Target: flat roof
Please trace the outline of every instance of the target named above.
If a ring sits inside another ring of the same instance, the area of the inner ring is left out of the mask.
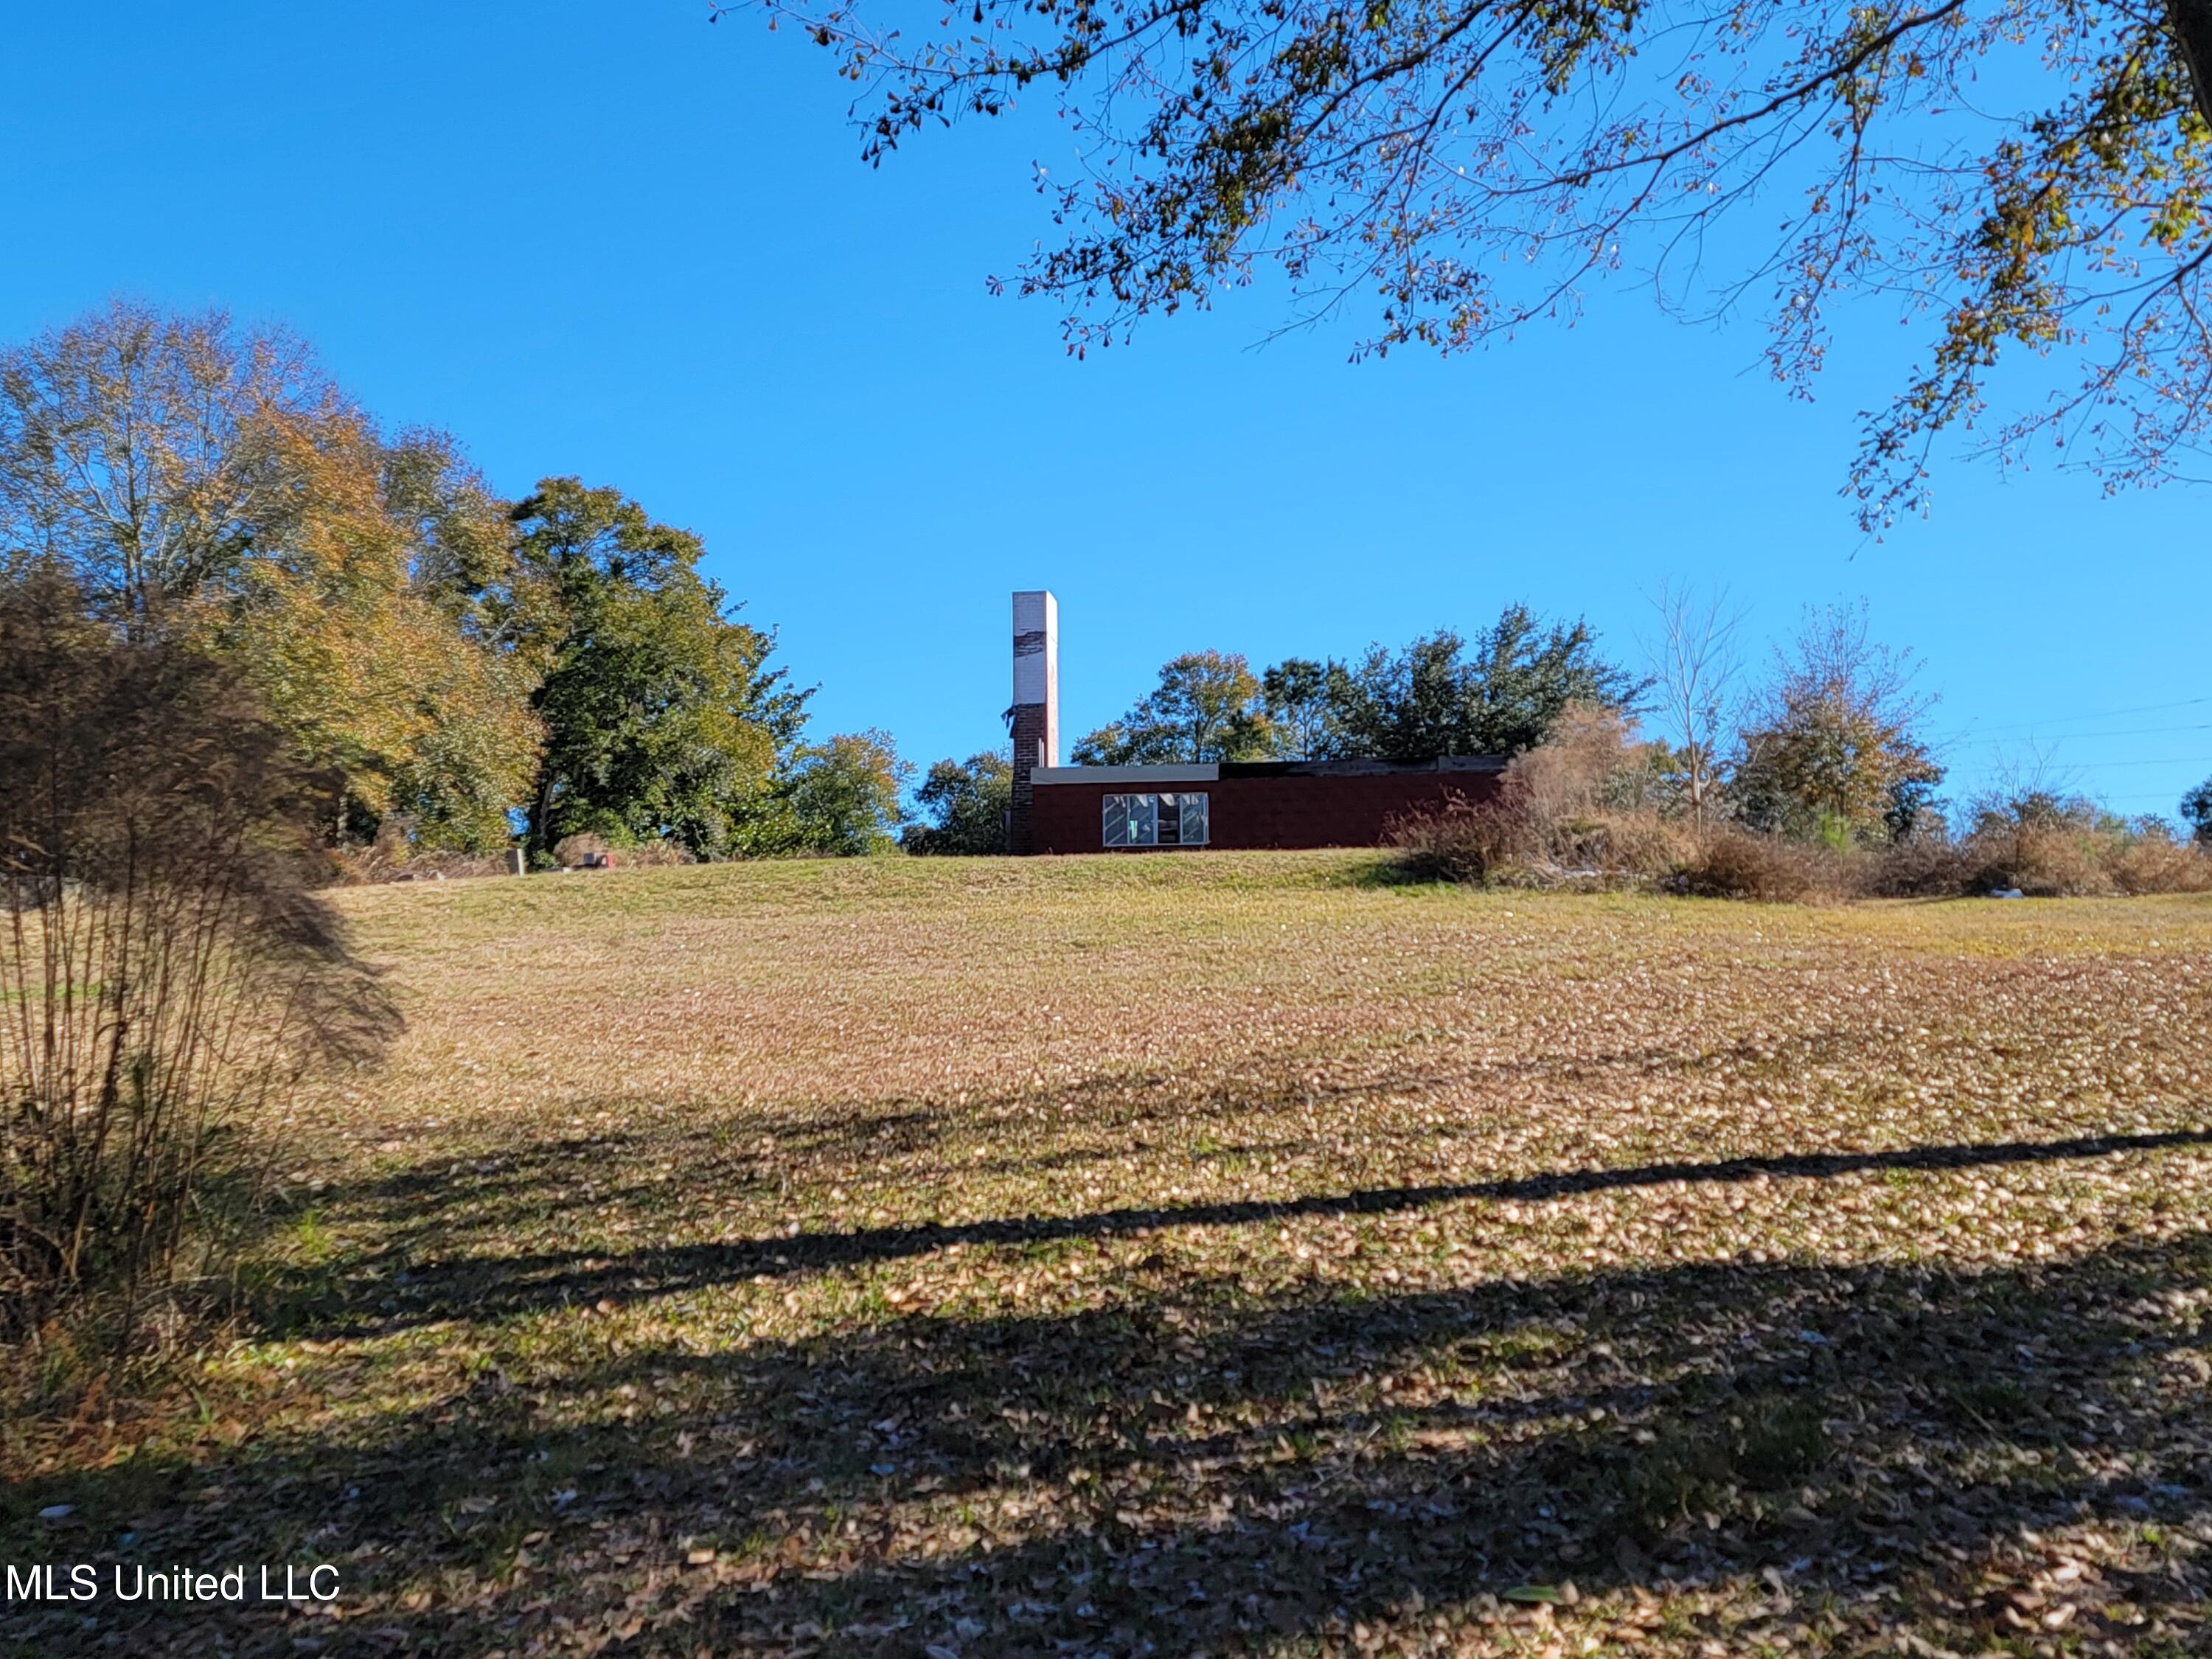
[[[1499,756],[1451,756],[1417,761],[1347,759],[1116,766],[1079,766],[1037,768],[1030,773],[1033,785],[1193,783],[1235,779],[1456,775],[1495,773],[1504,769],[1509,757]]]

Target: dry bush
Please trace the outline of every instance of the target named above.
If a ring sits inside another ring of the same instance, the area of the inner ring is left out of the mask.
[[[1974,837],[1969,846],[1977,865],[1976,889],[2016,889],[2032,897],[2106,896],[2118,891],[2098,836],[2070,825],[2029,823]]]
[[[1529,824],[1541,834],[1558,823],[1592,818],[1607,805],[1613,780],[1630,765],[1632,727],[1618,711],[1572,702],[1563,710],[1543,744],[1513,758],[1503,779],[1503,794]]]
[[[503,853],[469,853],[444,849],[402,848],[398,856],[381,836],[374,844],[331,849],[326,855],[332,879],[345,885],[361,885],[403,881],[496,876],[507,873],[507,855]]]
[[[2144,826],[2128,838],[2111,860],[2111,873],[2120,891],[2130,895],[2212,892],[2212,848],[2198,841],[2178,841],[2166,826],[2155,823]]]
[[[1516,818],[1526,876],[1540,883],[1594,878],[1643,881],[1667,876],[1680,867],[1693,846],[1686,830],[1671,823],[1649,803],[1650,750],[1636,743],[1632,721],[1616,710],[1572,703],[1563,713],[1545,744],[1513,759],[1502,781],[1501,808]]]
[[[1399,872],[1411,879],[1480,884],[1491,881],[1524,848],[1521,820],[1504,799],[1471,802],[1457,792],[1449,792],[1443,805],[1416,808],[1392,821],[1388,842],[1397,851],[1393,864]]]
[[[44,573],[0,583],[0,1329],[33,1328],[50,1311],[88,1292],[116,1291],[124,1342],[145,1294],[168,1285],[190,1244],[206,1242],[213,1188],[254,1163],[237,1131],[261,1106],[319,1065],[368,1055],[395,1020],[370,971],[346,950],[332,911],[309,888],[319,874],[310,817],[325,781],[303,779],[289,765],[283,738],[236,687],[202,658],[164,642],[126,642],[85,618],[82,592],[64,578]]]
[[[1828,848],[1724,824],[1708,831],[1680,875],[1686,890],[1703,896],[1773,902],[1834,902],[1846,896],[1851,885],[1847,860]]]
[[[1857,863],[1855,892],[1870,897],[1946,897],[1974,891],[1975,867],[1969,849],[1940,831],[1916,834],[1864,853]]]
[[[508,853],[470,853],[453,850],[435,849],[413,853],[401,873],[419,879],[461,878],[503,876],[509,872]]]
[[[556,843],[552,849],[555,862],[563,867],[572,868],[582,866],[588,857],[606,855],[611,849],[610,842],[603,836],[594,833],[584,832],[568,836]]]
[[[1697,843],[1686,830],[1650,812],[1611,812],[1553,822],[1540,840],[1541,852],[1529,861],[1535,873],[1559,878],[1582,875],[1644,881],[1665,878],[1681,869]]]
[[[394,861],[377,855],[374,848],[336,850],[330,856],[336,879],[349,886],[384,883],[493,877],[508,874],[508,854],[470,853],[441,849],[413,852],[404,861]]]
[[[1955,841],[1938,827],[1883,848],[1839,849],[1727,823],[1698,834],[1650,805],[1651,750],[1636,744],[1629,721],[1614,712],[1575,705],[1560,719],[1550,740],[1510,762],[1492,799],[1474,803],[1455,794],[1443,806],[1413,811],[1394,823],[1389,839],[1398,872],[1413,879],[1537,886],[1671,882],[1692,893],[1772,902],[1837,902],[1853,896],[1942,897],[2015,888],[2033,896],[2212,891],[2212,857],[2154,820],[2124,823],[2086,801],[2032,794],[1979,804],[1972,832]]]
[[[1978,806],[1972,830],[1956,841],[1941,834],[1920,836],[1866,856],[1857,890],[1869,896],[1973,896],[2015,889],[2030,896],[2059,897],[2212,891],[2212,859],[2198,846],[2176,840],[2170,828],[2154,818],[2129,823],[2102,811],[2091,802],[2027,795]]]
[[[2189,892],[2212,890],[2212,862],[2196,848],[2176,842],[2169,827],[2156,819],[2125,821],[2100,808],[2094,801],[2033,790],[1977,802],[1972,828],[1962,844],[1973,873],[1970,890],[2014,887],[2033,896],[2106,896],[2121,893]]]
[[[1396,867],[1413,878],[1546,886],[1573,883],[1654,880],[1680,867],[1692,845],[1685,831],[1638,802],[1644,753],[1632,744],[1632,726],[1616,711],[1574,703],[1564,712],[1547,743],[1513,758],[1493,799],[1475,804],[1453,795],[1443,806],[1411,811],[1395,824],[1390,843],[1400,851]]]

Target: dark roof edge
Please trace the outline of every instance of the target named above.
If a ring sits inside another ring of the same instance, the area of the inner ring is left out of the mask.
[[[1505,769],[1509,757],[1501,756],[1452,756],[1415,761],[1350,759],[1115,766],[1070,766],[1034,769],[1030,779],[1036,787],[1066,785],[1200,783],[1217,779],[1372,776],[1461,775],[1494,774]]]
[[[1222,763],[1218,775],[1224,779],[1240,777],[1358,776],[1489,774],[1504,770],[1509,759],[1502,756],[1449,756],[1416,761],[1397,761],[1364,758],[1300,761]]]

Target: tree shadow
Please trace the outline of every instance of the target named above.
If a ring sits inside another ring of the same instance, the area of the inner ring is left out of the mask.
[[[79,1506],[78,1559],[125,1530],[145,1558],[337,1560],[356,1616],[337,1625],[258,1607],[0,1609],[0,1636],[38,1652],[288,1651],[299,1635],[353,1651],[471,1651],[605,1642],[621,1652],[1200,1653],[1340,1638],[1358,1626],[1430,1639],[1437,1619],[1633,1625],[1662,1650],[1893,1651],[1905,1639],[1972,1652],[2063,1617],[2070,1641],[2179,1653],[2202,1637],[2212,1529],[2212,1433],[2204,1415],[2212,1237],[2193,1233],[2125,1243],[2049,1264],[1966,1273],[1902,1265],[1681,1266],[1377,1296],[1332,1285],[1259,1296],[1216,1279],[1030,1316],[890,1313],[797,1340],[581,1342],[487,1355],[461,1385],[402,1415],[269,1434],[192,1465],[87,1473],[10,1501],[11,1559],[58,1549],[27,1516],[57,1497]]]
[[[793,1234],[614,1253],[586,1250],[449,1256],[418,1262],[404,1243],[315,1269],[277,1274],[262,1288],[259,1319],[273,1334],[315,1337],[382,1334],[452,1318],[493,1319],[581,1304],[622,1304],[767,1277],[780,1278],[930,1255],[953,1247],[1022,1246],[1133,1237],[1162,1230],[1233,1228],[1314,1218],[1382,1215],[1469,1200],[1540,1202],[1607,1191],[1672,1185],[1733,1184],[1778,1178],[1828,1179],[1869,1171],[1938,1171],[2071,1161],[2212,1144],[2212,1129],[2154,1133],[1659,1163],[1262,1200],[1243,1200]],[[561,1184],[559,1147],[519,1158],[510,1169],[519,1182]],[[568,1150],[597,1165],[605,1161],[601,1145],[572,1142]]]

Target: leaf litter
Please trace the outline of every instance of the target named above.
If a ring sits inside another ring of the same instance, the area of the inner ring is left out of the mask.
[[[411,1030],[392,1067],[335,1118],[274,1124],[302,1174],[255,1252],[249,1316],[110,1425],[52,1402],[10,1413],[7,1559],[44,1559],[55,1510],[145,1560],[331,1559],[346,1583],[336,1609],[0,1607],[0,1637],[33,1651],[574,1653],[2179,1654],[2203,1650],[2212,1566],[2212,907],[2200,899],[1794,910],[1610,896],[1536,899],[1384,888],[1356,855],[864,863],[622,872],[587,883],[459,883],[349,895],[356,925],[407,999]]]

